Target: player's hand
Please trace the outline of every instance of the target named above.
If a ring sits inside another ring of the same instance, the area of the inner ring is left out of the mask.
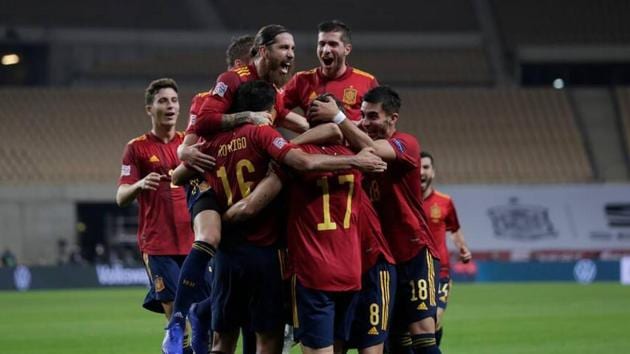
[[[216,163],[216,161],[214,157],[203,153],[198,149],[203,145],[204,141],[200,140],[200,141],[190,146],[184,146],[181,150],[181,160],[185,162],[199,173],[203,173],[213,169]]]
[[[266,111],[261,111],[259,112],[248,112],[249,114],[247,118],[248,122],[249,122],[256,125],[271,125],[272,123],[272,114]]]
[[[355,155],[358,164],[355,166],[365,172],[384,172],[387,168],[387,163],[378,156],[374,154],[375,150],[370,147],[362,149],[357,155]]]
[[[331,122],[333,119],[340,111],[335,100],[328,97],[324,97],[325,101],[316,100],[312,102],[308,109],[306,113],[309,120],[316,122]]]
[[[467,263],[472,259],[472,255],[470,251],[466,246],[462,246],[460,249],[459,253],[460,259],[463,263]]]
[[[139,181],[139,186],[141,190],[147,190],[156,191],[159,186],[160,180],[167,177],[166,176],[166,175],[155,173],[157,172],[152,172]]]

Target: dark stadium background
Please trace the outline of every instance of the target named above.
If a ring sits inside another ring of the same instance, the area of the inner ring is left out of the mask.
[[[297,71],[316,66],[316,25],[323,20],[340,19],[353,27],[353,48],[349,64],[374,74],[382,84],[390,85],[401,93],[403,100],[400,128],[417,136],[422,146],[436,157],[437,187],[453,197],[475,262],[470,265],[454,264],[455,280],[476,282],[531,281],[583,283],[630,280],[630,227],[630,2],[626,0],[403,0],[377,1],[323,0],[312,2],[283,0],[261,1],[194,0],[63,1],[5,0],[0,7],[0,248],[3,266],[0,270],[0,289],[18,290],[142,285],[144,279],[138,272],[141,262],[135,246],[136,208],[118,209],[114,200],[122,150],[127,141],[147,131],[150,123],[143,111],[143,91],[149,81],[161,77],[172,77],[179,83],[182,106],[178,126],[185,127],[190,99],[196,92],[208,90],[217,74],[225,70],[224,51],[232,36],[255,32],[262,25],[279,22],[295,34]]]

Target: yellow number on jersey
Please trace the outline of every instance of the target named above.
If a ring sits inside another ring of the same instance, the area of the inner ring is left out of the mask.
[[[323,222],[317,224],[317,231],[325,231],[337,229],[337,224],[331,220],[330,209],[330,197],[328,176],[325,176],[318,179],[317,184],[322,190],[322,198]],[[343,228],[347,230],[350,226],[350,221],[352,206],[352,200],[354,193],[354,184],[355,180],[353,174],[347,174],[338,176],[338,184],[348,184],[348,191],[345,216],[344,214]]]
[[[236,167],[236,173],[237,181],[242,198],[246,197],[250,194],[253,183],[249,181],[245,181],[243,174],[243,170],[246,169],[250,174],[256,171],[251,161],[247,159],[242,159],[237,162]],[[227,207],[231,206],[233,203],[233,195],[228,178],[227,173],[225,166],[221,166],[217,171],[217,177],[221,180],[225,193],[227,200]]]

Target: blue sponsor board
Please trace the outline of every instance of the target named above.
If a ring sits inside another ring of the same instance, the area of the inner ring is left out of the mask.
[[[598,281],[620,281],[620,265],[619,261],[595,261],[588,259],[583,259],[575,262],[512,262],[482,261],[476,262],[475,273],[469,272],[463,273],[453,272],[451,277],[455,280],[464,281],[489,282],[508,282],[531,281],[552,281],[577,282],[586,284]]]

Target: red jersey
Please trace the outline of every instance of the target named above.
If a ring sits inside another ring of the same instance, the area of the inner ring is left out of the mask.
[[[459,230],[460,226],[454,205],[450,196],[446,195],[434,190],[424,201],[423,207],[425,212],[429,219],[429,225],[437,246],[440,257],[440,277],[444,277],[449,276],[449,271],[450,267],[449,260],[449,254],[446,241],[446,231],[455,232]]]
[[[144,190],[138,195],[139,211],[138,244],[141,252],[151,255],[185,255],[189,253],[194,238],[191,226],[190,216],[187,209],[185,190],[170,183],[170,176],[179,163],[176,152],[183,139],[183,133],[177,132],[175,136],[170,142],[165,143],[150,132],[130,141],[123,152],[121,174],[118,184],[133,184],[150,173],[154,172],[168,176],[168,179],[161,181],[156,191]]]
[[[218,133],[203,145],[201,151],[216,158],[216,165],[214,170],[206,173],[206,179],[216,194],[219,206],[224,210],[248,195],[267,174],[271,160],[282,161],[286,153],[294,147],[281,136],[276,130],[269,126],[258,126],[250,124],[245,124],[231,131]],[[248,241],[259,246],[267,246],[272,244],[277,240],[279,228],[277,224],[277,211],[273,212],[270,208],[266,208],[260,213],[242,225]]]
[[[334,172],[308,172],[300,175],[289,185],[289,210],[287,231],[289,255],[293,270],[301,284],[308,288],[326,291],[344,291],[359,290],[361,286],[361,249],[358,223],[361,210],[361,194],[357,192],[361,185],[362,174],[357,170],[352,169]],[[309,153],[336,155],[354,155],[349,149],[340,145],[322,147],[313,145],[300,145],[302,149]]]
[[[330,93],[335,97],[342,102],[348,118],[356,121],[361,119],[361,114],[360,107],[365,93],[372,88],[378,86],[377,80],[370,74],[349,66],[346,71],[339,77],[334,79],[328,79],[322,73],[320,68],[313,69],[309,71],[298,72],[292,78],[284,87],[284,105],[287,111],[299,106],[305,113],[308,107],[315,98],[324,93]]]
[[[362,195],[362,207],[360,215],[360,231],[362,250],[362,272],[364,273],[374,266],[381,256],[391,264],[395,264],[394,258],[384,237],[378,216],[371,203],[368,196],[361,187],[356,191]]]
[[[251,81],[260,80],[254,64],[243,66],[222,73],[217,79],[213,89],[210,91],[197,94],[193,99],[190,110],[189,122],[186,133],[193,133],[199,136],[210,136],[217,132],[221,131],[221,122],[223,114],[230,112],[239,87],[244,83]],[[280,112],[284,111],[283,94],[279,89],[276,98],[276,110],[279,114],[274,124],[278,124],[284,116]]]
[[[377,174],[371,174],[367,179],[366,187],[380,217],[383,231],[397,262],[404,262],[409,260],[426,246],[434,258],[439,258],[434,240],[431,234],[423,208],[420,175],[420,146],[416,138],[412,135],[396,131],[388,141],[396,153],[395,161],[388,162],[388,168],[386,172]]]

